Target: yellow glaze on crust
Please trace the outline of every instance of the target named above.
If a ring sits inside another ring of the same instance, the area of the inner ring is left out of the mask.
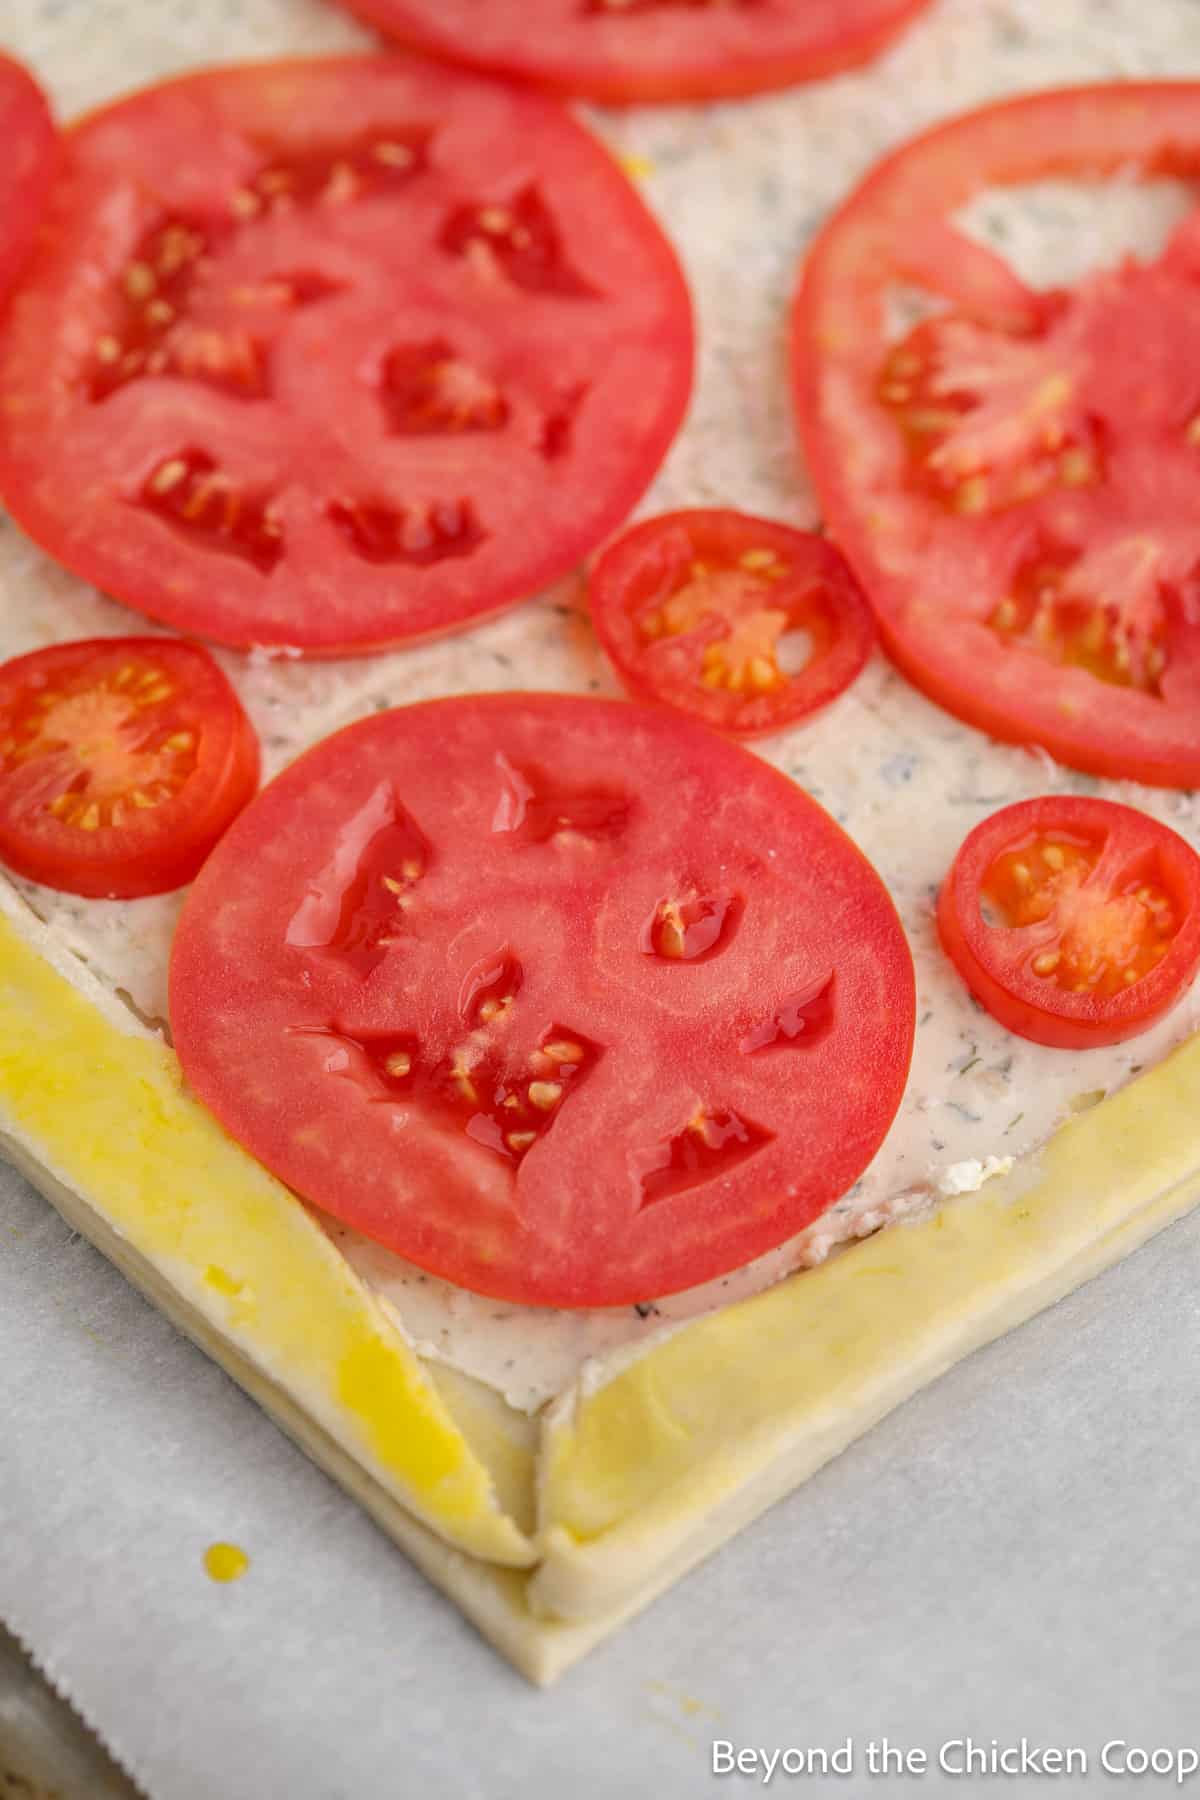
[[[539,1420],[511,1406],[500,1393],[469,1375],[431,1358],[424,1366],[474,1450],[488,1468],[500,1504],[522,1530],[532,1535],[536,1522],[536,1479],[540,1432]]]
[[[6,1130],[59,1182],[102,1210],[103,1221],[248,1361],[291,1390],[315,1419],[381,1486],[454,1545],[495,1562],[518,1565],[534,1560],[531,1542],[500,1506],[488,1467],[472,1448],[441,1391],[302,1205],[232,1141],[184,1090],[174,1053],[150,1034],[121,1031],[0,916],[0,1108]]]
[[[898,1225],[745,1303],[699,1320],[590,1393],[585,1385],[557,1406],[547,1428],[540,1499],[546,1555],[532,1586],[533,1603],[555,1617],[587,1618],[598,1604],[615,1604],[678,1550],[685,1513],[698,1529],[762,1478],[759,1504],[742,1502],[721,1538],[812,1471],[912,1392],[963,1356],[1069,1291],[1190,1208],[1200,1197],[1200,1041],[1197,1037],[1154,1070],[1062,1128],[1040,1155],[980,1192],[946,1204],[920,1223]]]

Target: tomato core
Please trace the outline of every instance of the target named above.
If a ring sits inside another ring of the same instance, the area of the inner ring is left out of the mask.
[[[966,839],[940,893],[937,916],[942,944],[973,993],[996,1018],[1020,1035],[1055,1047],[1080,1048],[1119,1042],[1146,1029],[1183,995],[1200,967],[1200,857],[1181,836],[1134,809],[1096,798],[1061,796],[1019,803],[989,817]]]
[[[982,892],[1010,926],[1023,927],[1051,921],[1061,935],[1058,944],[1031,954],[1031,971],[1073,994],[1093,991],[1107,997],[1133,985],[1162,961],[1179,927],[1171,896],[1159,880],[1133,875],[1115,893],[1095,893],[1086,885],[1100,859],[1100,847],[1056,837],[1036,839],[999,857],[984,877]]]
[[[704,648],[701,659],[700,683],[706,688],[725,688],[735,693],[749,689],[767,693],[787,684],[777,659],[778,641],[790,623],[788,613],[770,606],[770,586],[787,576],[787,565],[770,550],[751,549],[743,554],[733,568],[712,569],[704,563],[693,563],[685,582],[660,607],[641,612],[637,622],[645,640],[690,635],[709,620],[722,622],[726,634]]]
[[[161,669],[128,663],[96,684],[79,675],[56,688],[28,697],[9,714],[9,736],[1,747],[0,774],[42,758],[57,764],[56,791],[45,803],[55,816],[86,831],[120,822],[130,809],[150,809],[178,791],[196,766],[196,734],[176,727],[166,706],[175,695],[174,685]]]

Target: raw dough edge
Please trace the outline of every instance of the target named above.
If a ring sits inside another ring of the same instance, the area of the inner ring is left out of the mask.
[[[680,1574],[809,1476],[897,1406],[973,1351],[1030,1318],[1128,1254],[1200,1202],[1200,1036],[1138,1080],[1062,1128],[1042,1151],[981,1192],[947,1202],[930,1219],[895,1226],[736,1308],[702,1318],[599,1386],[582,1383],[553,1406],[548,1419],[541,1468],[542,1561],[529,1580],[533,1610],[558,1619],[581,1619],[632,1600],[669,1560]]]
[[[72,957],[42,955],[37,921],[23,918],[0,882],[0,1146],[76,1225],[164,1307],[174,1294],[177,1321],[212,1353],[223,1342],[268,1381],[285,1382],[299,1407],[379,1488],[461,1549],[495,1562],[517,1566],[535,1561],[535,1546],[501,1505],[488,1455],[473,1443],[441,1387],[304,1206],[227,1136],[184,1090],[177,1058]]]

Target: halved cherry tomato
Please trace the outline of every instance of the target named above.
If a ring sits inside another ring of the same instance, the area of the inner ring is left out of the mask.
[[[0,53],[0,197],[0,302],[27,257],[50,189],[58,159],[58,139],[47,101],[29,73],[13,59]]]
[[[191,880],[216,841],[255,792],[259,766],[258,740],[230,684],[205,649],[176,640],[148,637],[95,639],[55,645],[0,664],[0,861],[19,874],[54,888],[93,897],[126,898],[172,890]]]
[[[611,104],[741,96],[823,77],[876,56],[930,0],[705,0],[343,0],[351,11],[400,41],[488,71],[535,82],[542,87]]]
[[[745,749],[662,709],[564,696],[488,695],[423,704],[369,718],[316,746],[268,786],[214,853],[186,902],[171,954],[170,1009],[176,1047],[191,1086],[238,1140],[307,1199],[419,1265],[474,1291],[536,1305],[603,1306],[643,1300],[703,1282],[752,1259],[800,1230],[852,1184],[880,1144],[902,1096],[914,1037],[912,959],[889,896],[863,856],[812,799]]]
[[[809,258],[793,319],[796,394],[811,468],[829,523],[877,610],[887,649],[906,675],[938,703],[996,737],[1038,745],[1077,768],[1164,785],[1200,785],[1200,211],[1189,216],[1157,262],[1127,261],[1066,289],[1031,291],[999,256],[966,237],[953,217],[978,192],[1051,178],[1200,177],[1200,84],[1122,84],[1034,95],[968,115],[919,138],[880,165],[826,228]],[[889,302],[917,292],[936,310],[904,335],[889,334]]]
[[[622,536],[602,554],[590,578],[590,605],[597,637],[633,695],[679,708],[732,735],[751,737],[783,729],[834,700],[862,672],[876,637],[871,610],[840,553],[818,536],[728,510],[694,510],[648,519]],[[806,660],[794,675],[780,664],[788,634],[803,637]]]
[[[1096,798],[1048,797],[1011,805],[986,820],[967,837],[940,894],[937,917],[942,944],[973,993],[992,1015],[1016,1034],[1053,1047],[1082,1049],[1120,1042],[1147,1029],[1180,998],[1200,968],[1200,857],[1181,836],[1135,809]]]
[[[533,594],[570,570],[625,518],[674,436],[689,395],[692,355],[690,300],[673,251],[618,165],[563,109],[533,93],[410,59],[363,57],[207,70],[136,94],[86,118],[70,135],[37,255],[15,293],[0,351],[0,491],[19,522],[58,560],[130,606],[188,632],[238,646],[287,645],[316,656],[357,652],[451,630]]]

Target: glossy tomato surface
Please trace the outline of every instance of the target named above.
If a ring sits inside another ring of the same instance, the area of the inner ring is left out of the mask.
[[[190,880],[218,838],[255,792],[259,768],[258,739],[227,679],[204,648],[164,638],[103,638],[55,645],[0,664],[0,862],[21,875],[55,888],[92,897],[127,898],[172,890]]]
[[[462,63],[609,104],[743,96],[825,76],[878,55],[930,0],[344,0],[351,11],[399,40]]]
[[[324,741],[275,780],[225,839],[188,898],[174,944],[169,1001],[175,1041],[189,1084],[237,1139],[306,1199],[429,1271],[502,1300],[571,1307],[632,1303],[704,1282],[765,1252],[801,1229],[848,1189],[879,1146],[902,1097],[914,1036],[912,959],[889,897],[859,851],[804,792],[741,748],[663,710],[573,697],[494,695],[435,702],[375,716]]]
[[[942,943],[971,990],[992,1015],[1017,1034],[1054,1047],[1082,1049],[1123,1041],[1147,1029],[1183,995],[1200,967],[1200,857],[1178,834],[1133,808],[1090,797],[1054,796],[1011,805],[984,821],[966,839],[939,897],[938,920]]]
[[[876,639],[871,609],[839,551],[818,536],[727,509],[681,511],[643,521],[607,548],[592,571],[588,593],[596,635],[632,694],[671,705],[730,735],[753,738],[786,728],[835,700],[862,671]],[[794,672],[787,653],[798,659]]]
[[[237,646],[286,645],[314,655],[360,651],[459,628],[559,578],[619,523],[650,478],[677,427],[689,393],[692,353],[689,299],[672,250],[618,166],[561,108],[537,95],[406,58],[378,57],[221,68],[143,91],[88,118],[72,132],[40,250],[17,291],[0,355],[0,384],[9,400],[0,429],[0,491],[20,523],[59,560],[122,601],[181,629]]]
[[[794,313],[795,389],[810,465],[830,526],[876,607],[888,650],[910,679],[945,708],[999,738],[1039,745],[1061,761],[1097,774],[1186,787],[1200,783],[1200,212],[1185,218],[1158,259],[1100,269],[1072,286],[1032,290],[996,252],[965,235],[954,216],[983,191],[1054,179],[1200,178],[1200,84],[1124,84],[1030,96],[959,119],[908,145],[874,171],[822,233],[809,259]],[[888,324],[898,297],[911,306],[915,293],[928,316],[897,331]]]
[[[0,212],[0,303],[28,255],[48,195],[58,159],[58,139],[46,99],[24,66],[0,53]]]

